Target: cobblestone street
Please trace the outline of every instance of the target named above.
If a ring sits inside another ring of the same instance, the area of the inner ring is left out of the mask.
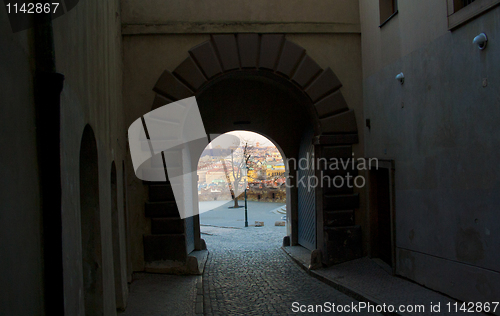
[[[384,306],[405,307],[404,311],[395,310],[397,315],[448,315],[452,314],[485,315],[480,313],[448,312],[446,306],[453,305],[456,301],[411,282],[391,275],[372,260],[364,258],[330,267],[312,271],[316,278],[307,273],[281,249],[282,239],[286,232],[286,226],[274,226],[275,221],[280,221],[283,214],[279,212],[283,205],[272,203],[262,203],[252,202],[249,206],[249,227],[244,228],[244,209],[229,209],[226,204],[200,216],[202,236],[206,241],[209,252],[203,275],[171,275],[135,272],[126,311],[119,315],[128,316],[193,315],[297,315],[368,314],[366,307],[361,310],[356,299],[363,300],[362,304],[370,304],[373,311],[375,305]],[[323,306],[323,312],[302,312],[298,310],[300,306],[308,311],[310,307]],[[332,306],[352,309],[354,305],[357,309],[341,312],[326,309]],[[339,285],[342,292],[347,286],[350,297],[326,283]],[[438,311],[429,309],[432,303],[441,305],[442,310]],[[254,227],[255,220],[265,223],[263,227]],[[425,310],[405,309],[424,305]],[[299,252],[292,256],[301,262]],[[293,251],[288,247],[287,252]]]
[[[203,277],[204,291],[204,302],[206,315],[301,315],[292,311],[292,303],[297,302],[304,305],[321,304],[328,302],[345,305],[354,302],[351,298],[310,276],[295,264],[280,248],[282,239],[286,232],[285,227],[266,226],[262,227],[251,227],[238,229],[207,226],[202,226],[202,237],[206,240],[207,246],[210,252]]]

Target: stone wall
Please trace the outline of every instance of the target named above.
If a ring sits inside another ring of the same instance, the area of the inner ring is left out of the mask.
[[[286,191],[284,187],[279,189],[271,189],[267,188],[261,189],[251,189],[247,191],[247,199],[250,201],[269,202],[273,202],[286,203]],[[244,200],[244,195],[240,195],[238,200]]]

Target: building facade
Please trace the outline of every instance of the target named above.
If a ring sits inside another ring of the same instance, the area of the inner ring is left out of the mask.
[[[135,176],[128,148],[127,129],[132,122],[153,109],[190,96],[196,96],[207,134],[218,134],[244,129],[260,133],[275,142],[284,160],[312,157],[306,168],[286,164],[286,175],[292,180],[287,192],[287,231],[289,243],[320,252],[323,264],[329,265],[365,256],[380,258],[399,275],[463,301],[491,301],[500,297],[499,174],[496,159],[499,155],[500,85],[500,8],[498,0],[459,1],[455,0],[382,0],[254,1],[242,3],[226,0],[212,2],[109,0],[66,3],[66,12],[49,23],[36,22],[35,27],[13,33],[6,11],[0,10],[1,68],[2,142],[10,148],[1,155],[0,242],[2,268],[0,310],[9,315],[83,315],[92,311],[109,316],[126,307],[128,287],[133,271],[169,272],[168,261],[189,262],[191,252],[204,250],[197,216],[169,223],[168,240],[165,226],[158,226],[177,209],[168,183],[145,183]],[[346,179],[346,172],[366,178],[366,186],[315,187],[312,191],[297,184],[301,176],[323,177],[323,172]],[[313,159],[378,158],[378,169],[323,170]],[[480,41],[472,40],[483,32],[488,42]]]
[[[500,10],[497,1],[397,1],[396,13],[386,21],[376,13],[384,1],[360,1],[360,14],[362,37],[364,115],[370,126],[365,128],[365,156],[393,161],[394,200],[393,211],[393,237],[396,273],[463,301],[486,301],[500,296],[498,238],[493,232],[499,230],[498,219],[498,173],[494,157],[498,156],[498,126],[494,123],[498,118],[499,58],[497,54],[499,47],[495,40],[499,35]],[[485,33],[488,39],[487,46],[482,51],[472,40],[481,33]],[[404,75],[404,84],[399,83],[395,78],[401,71]],[[376,209],[376,205],[368,200],[367,205]]]

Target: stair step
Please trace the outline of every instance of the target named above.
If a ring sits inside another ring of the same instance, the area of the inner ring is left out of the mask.
[[[335,211],[324,211],[324,226],[327,227],[338,227],[353,226],[355,222],[354,219],[354,210],[337,210]]]
[[[313,139],[313,143],[316,145],[337,145],[335,146],[342,145],[355,144],[359,143],[359,138],[357,133],[353,133],[349,134],[345,134],[327,135],[322,134],[322,135],[315,136]]]
[[[318,168],[322,168],[320,170],[320,176],[333,178],[337,176],[346,177],[348,173],[349,175],[353,177],[351,178],[349,183],[353,186],[353,178],[357,176],[359,172],[355,163],[354,168],[352,168],[352,164],[349,164],[345,170],[340,163],[337,165],[333,163],[330,163],[325,166],[322,162]],[[347,184],[346,179],[344,182]]]
[[[321,124],[322,128],[322,132],[325,134],[350,133],[357,133],[357,127],[355,115],[354,110],[351,110],[343,112],[337,114],[320,119]]]
[[[322,188],[324,196],[325,195],[348,195],[353,194],[354,190],[354,188],[350,188],[346,186],[340,187],[336,187],[332,184],[328,185],[328,184],[325,180]]]
[[[162,234],[180,234],[184,233],[184,219],[176,218],[151,218],[151,232],[153,235]]]
[[[327,233],[329,232],[334,234],[337,232],[347,232],[351,230],[353,230],[353,231],[361,228],[361,226],[359,225],[352,225],[350,226],[332,227],[324,227],[324,229]]]
[[[176,203],[175,201],[168,201],[166,202],[146,202],[145,207],[145,213],[146,217],[157,218],[180,218]]]
[[[142,179],[146,179],[151,182],[163,182],[166,180],[165,171],[163,167],[161,168],[143,168],[142,171]]]
[[[348,145],[349,146],[324,146],[322,150],[323,157],[327,158],[327,159],[335,157],[336,158],[344,158],[342,159],[348,158],[352,158],[352,146]]]
[[[358,224],[353,226],[341,227],[325,227],[325,253],[323,257],[324,263],[330,265],[356,259],[362,257],[361,228]]]
[[[144,247],[144,258],[145,262],[151,262],[165,260],[187,261],[187,251],[186,234],[162,234],[160,235],[144,235],[143,239]]]
[[[323,195],[323,210],[346,210],[359,208],[359,193],[354,194],[334,195],[329,195],[327,194]]]
[[[168,184],[149,185],[149,201],[152,202],[172,201],[176,200],[175,199],[172,188],[170,183]]]
[[[322,185],[323,193],[327,195],[346,195],[353,194],[354,190],[354,179],[358,174],[358,169],[349,169],[347,170],[324,170],[320,171],[320,176],[322,180]],[[347,173],[349,173],[349,179],[347,179]]]
[[[169,180],[165,181],[150,181],[142,180],[142,183],[145,185],[163,185],[170,184],[170,181]]]

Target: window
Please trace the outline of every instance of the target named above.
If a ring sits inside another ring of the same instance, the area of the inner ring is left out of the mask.
[[[397,14],[398,10],[397,5],[397,0],[379,0],[380,23],[379,27],[381,27],[387,23],[393,16]]]
[[[499,4],[500,4],[500,0],[448,0],[448,26],[450,30],[451,30],[461,25],[488,10]]]
[[[456,12],[457,11],[474,2],[476,0],[453,0],[454,11]]]

